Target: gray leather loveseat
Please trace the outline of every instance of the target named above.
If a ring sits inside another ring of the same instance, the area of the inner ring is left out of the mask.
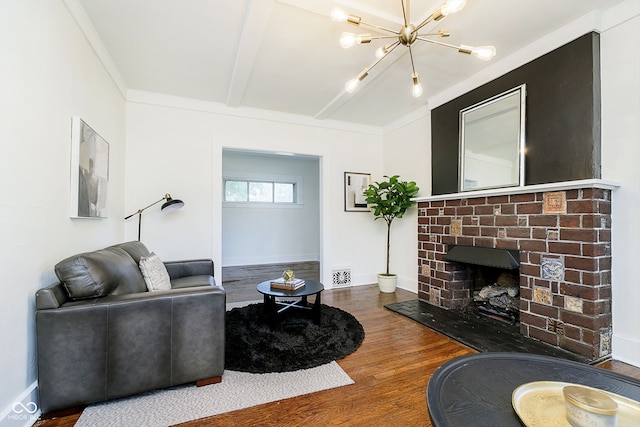
[[[36,325],[40,408],[43,414],[162,388],[194,382],[199,385],[220,382],[224,368],[225,316],[225,291],[216,285],[213,276],[213,262],[209,260],[166,262],[164,274],[171,289],[148,291],[148,284],[140,270],[139,263],[153,256],[141,242],[127,242],[92,252],[75,255],[56,264],[55,271],[61,282],[36,291]]]

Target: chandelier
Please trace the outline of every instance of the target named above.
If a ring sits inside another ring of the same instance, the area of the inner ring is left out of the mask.
[[[345,83],[345,90],[349,93],[354,92],[362,80],[368,76],[370,70],[396,48],[401,45],[408,47],[412,70],[411,78],[413,85],[412,93],[414,97],[421,97],[423,90],[418,74],[415,70],[412,48],[413,42],[422,41],[455,49],[464,54],[473,55],[483,60],[490,60],[495,56],[496,50],[494,46],[486,46],[474,47],[466,45],[454,45],[430,38],[425,36],[435,36],[439,38],[449,37],[450,33],[446,30],[440,30],[436,33],[419,34],[420,30],[431,22],[439,21],[445,17],[460,10],[464,7],[466,0],[448,0],[422,22],[416,25],[410,23],[410,0],[400,0],[402,8],[404,24],[398,32],[384,27],[362,21],[361,17],[349,14],[338,8],[331,9],[331,19],[336,22],[346,22],[353,25],[370,27],[383,33],[389,33],[393,35],[376,36],[369,34],[356,34],[347,32],[341,33],[340,44],[343,48],[349,48],[358,44],[368,44],[374,40],[389,39],[397,39],[395,41],[380,47],[375,51],[376,59],[373,63],[354,78]]]

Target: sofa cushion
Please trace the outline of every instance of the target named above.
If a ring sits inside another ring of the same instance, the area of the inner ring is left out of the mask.
[[[139,264],[140,270],[145,281],[148,290],[152,292],[155,291],[167,290],[171,289],[171,285],[169,275],[165,266],[161,259],[154,253],[149,254],[151,255],[141,257]]]
[[[115,247],[111,247],[101,250],[75,255],[57,263],[54,269],[56,274],[72,300],[77,300],[129,293],[146,291],[146,286],[137,264],[129,254],[122,249]]]
[[[143,243],[139,241],[130,241],[128,242],[122,243],[111,246],[112,247],[121,249],[128,253],[133,259],[136,264],[139,264],[140,260],[143,256],[149,256],[151,253]]]

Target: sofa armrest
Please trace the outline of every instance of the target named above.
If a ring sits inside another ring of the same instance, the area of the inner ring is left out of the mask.
[[[164,262],[171,280],[188,276],[208,275],[213,277],[214,273],[214,265],[212,260],[208,259],[200,259],[196,260],[170,261]]]
[[[36,309],[51,309],[58,308],[70,300],[66,291],[61,283],[57,283],[38,290],[35,295],[36,299]]]

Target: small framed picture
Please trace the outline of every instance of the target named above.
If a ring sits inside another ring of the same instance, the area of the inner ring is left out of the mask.
[[[79,117],[72,117],[71,176],[71,218],[107,218],[107,189],[109,177],[109,144]]]
[[[371,210],[366,202],[364,191],[368,188],[371,181],[371,175],[366,173],[344,172],[344,210],[347,212],[367,212]]]

